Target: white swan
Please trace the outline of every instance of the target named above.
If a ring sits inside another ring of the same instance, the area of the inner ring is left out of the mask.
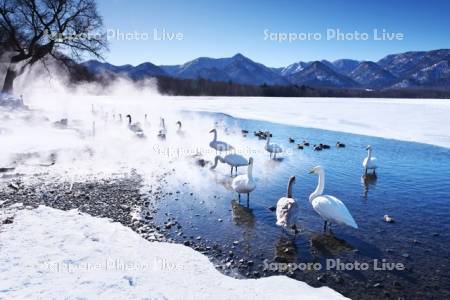
[[[181,121],[177,121],[177,123],[176,123],[178,126],[177,130],[177,134],[181,136],[184,136],[184,131],[182,129],[182,125]]]
[[[371,145],[368,145],[366,149],[367,151],[368,149],[368,154],[366,158],[363,161],[363,166],[365,169],[365,174],[369,173],[368,172],[368,170],[373,170],[373,173],[371,174],[375,174],[377,166],[376,163],[377,159],[374,157],[372,157],[372,149]]]
[[[314,192],[310,195],[309,200],[314,210],[325,220],[324,228],[325,232],[327,228],[327,224],[332,223],[343,224],[357,229],[358,226],[352,216],[343,202],[333,196],[327,195],[323,195],[323,193],[325,182],[325,171],[321,166],[317,166],[309,172],[312,173],[317,174],[319,178],[317,187]]]
[[[131,115],[128,114],[126,117],[128,118],[128,128],[132,131],[138,136],[142,137],[144,134],[144,133],[140,125],[140,123],[132,123],[132,120]]]
[[[275,160],[277,152],[278,153],[280,153],[283,151],[281,147],[277,144],[273,143],[271,145],[270,140],[270,136],[268,136],[267,139],[265,147],[265,150],[270,153],[270,157],[272,158],[272,153]]]
[[[229,154],[224,157],[222,157],[218,155],[215,157],[215,162],[211,169],[215,169],[217,167],[218,161],[230,165],[231,169],[231,177],[233,174],[233,168],[235,168],[236,172],[236,176],[237,174],[237,168],[243,166],[247,166],[249,163],[246,158],[241,155],[237,154]]]
[[[248,170],[247,174],[243,175],[240,175],[234,178],[231,184],[232,189],[238,194],[239,202],[240,200],[240,195],[243,194],[247,194],[247,207],[249,204],[249,196],[252,191],[256,188],[256,185],[253,179],[252,173],[253,163],[253,158],[251,157],[250,156],[248,166]]]
[[[95,136],[96,134],[96,124],[94,120],[92,123],[92,136]]]
[[[298,231],[295,223],[298,209],[296,201],[292,195],[292,187],[296,180],[295,176],[291,176],[288,181],[287,192],[286,196],[279,199],[276,206],[276,216],[277,220],[276,225],[280,226],[284,228],[289,227],[293,228],[296,232]]]
[[[160,129],[157,136],[162,139],[165,139],[166,138],[167,130],[165,126],[165,122],[164,118],[160,118]]]
[[[217,138],[217,131],[216,129],[212,129],[210,132],[210,133],[214,133],[214,137],[212,141],[209,144],[209,146],[217,151],[227,151],[235,149],[230,145],[222,141],[218,141]]]
[[[150,126],[150,121],[148,119],[148,115],[146,114],[144,114],[145,125],[148,126]]]

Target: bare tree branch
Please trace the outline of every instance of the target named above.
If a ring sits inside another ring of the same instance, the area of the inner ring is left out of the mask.
[[[101,51],[108,49],[105,35],[98,35],[103,26],[102,19],[98,13],[95,0],[0,0],[0,29],[4,37],[0,40],[2,44],[6,43],[13,52],[7,78],[14,78],[22,73],[26,67],[44,59],[47,55],[61,61],[69,59],[80,61],[86,54],[101,58]],[[5,80],[4,89],[6,84]]]

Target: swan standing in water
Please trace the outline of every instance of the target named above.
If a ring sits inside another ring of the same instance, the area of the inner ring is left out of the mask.
[[[280,226],[284,228],[291,227],[296,234],[298,231],[297,227],[295,223],[298,209],[296,201],[292,195],[292,187],[296,180],[295,176],[291,176],[288,181],[287,192],[286,196],[279,199],[276,206],[276,216],[277,220],[276,225]]]
[[[92,123],[92,136],[95,137],[96,133],[96,124],[94,120]]]
[[[181,121],[177,121],[177,123],[176,123],[178,126],[177,130],[177,134],[180,136],[184,136],[184,131],[182,129],[182,125]]]
[[[372,149],[371,145],[368,145],[366,149],[367,151],[368,149],[368,154],[366,158],[363,161],[363,166],[365,169],[365,175],[367,175],[369,169],[374,171],[373,172],[372,175],[376,175],[376,171],[377,167],[376,163],[377,159],[374,157],[372,157]]]
[[[218,141],[217,138],[217,130],[215,129],[213,129],[209,132],[214,134],[213,140],[209,143],[209,146],[217,151],[229,151],[234,149],[232,146],[222,141]]]
[[[224,157],[219,156],[218,154],[215,158],[215,162],[211,169],[215,169],[217,166],[219,161],[226,164],[230,165],[231,169],[231,176],[233,176],[233,168],[235,168],[236,172],[236,176],[237,174],[237,168],[243,166],[247,166],[249,163],[246,158],[240,155],[236,154],[229,154]]]
[[[243,194],[247,194],[247,208],[249,205],[249,196],[252,191],[256,188],[256,185],[253,179],[252,174],[253,162],[253,158],[251,157],[249,158],[248,169],[247,174],[244,175],[240,175],[234,178],[231,184],[232,189],[237,193],[238,193],[239,203],[240,201],[240,195]]]
[[[162,139],[165,139],[166,138],[167,130],[165,126],[165,122],[164,118],[160,118],[160,129],[157,136]]]
[[[278,153],[280,153],[283,151],[281,147],[277,144],[273,143],[270,143],[270,136],[268,136],[267,139],[265,147],[265,150],[270,153],[270,158],[272,158],[272,153],[275,160],[277,152]]]
[[[128,118],[128,128],[136,134],[137,136],[142,137],[144,136],[144,133],[139,123],[132,123],[132,119],[130,114],[129,113],[126,117]]]
[[[309,200],[313,208],[325,221],[324,226],[324,230],[325,232],[331,223],[343,224],[357,229],[358,226],[352,216],[343,202],[333,196],[327,195],[323,195],[324,188],[325,182],[325,171],[321,166],[317,166],[311,170],[310,173],[317,174],[319,178],[317,187],[314,192],[310,195]]]

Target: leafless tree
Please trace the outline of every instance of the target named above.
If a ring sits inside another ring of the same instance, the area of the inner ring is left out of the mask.
[[[27,67],[39,62],[43,62],[47,58],[52,57],[68,66],[70,61],[79,61],[87,54],[101,58],[101,52],[107,48],[105,35],[102,31],[102,19],[98,12],[95,0],[0,0],[0,43],[12,53],[8,64],[2,90],[4,92],[12,92],[14,79],[25,71]]]

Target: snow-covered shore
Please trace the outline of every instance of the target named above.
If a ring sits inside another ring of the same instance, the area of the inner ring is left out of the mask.
[[[428,99],[371,99],[349,98],[295,98],[211,97],[167,97],[166,100],[174,107],[189,110],[195,110],[226,113],[236,117],[262,120],[280,123],[352,133],[424,143],[450,148],[450,100]]]
[[[41,206],[35,210],[24,209],[16,211],[13,223],[0,225],[0,298],[37,298],[56,299],[60,298],[157,299],[343,299],[341,295],[328,288],[313,288],[304,283],[282,276],[259,279],[237,280],[221,274],[216,270],[206,257],[190,248],[177,244],[148,242],[130,229],[106,219],[95,218],[77,211],[63,211]]]

